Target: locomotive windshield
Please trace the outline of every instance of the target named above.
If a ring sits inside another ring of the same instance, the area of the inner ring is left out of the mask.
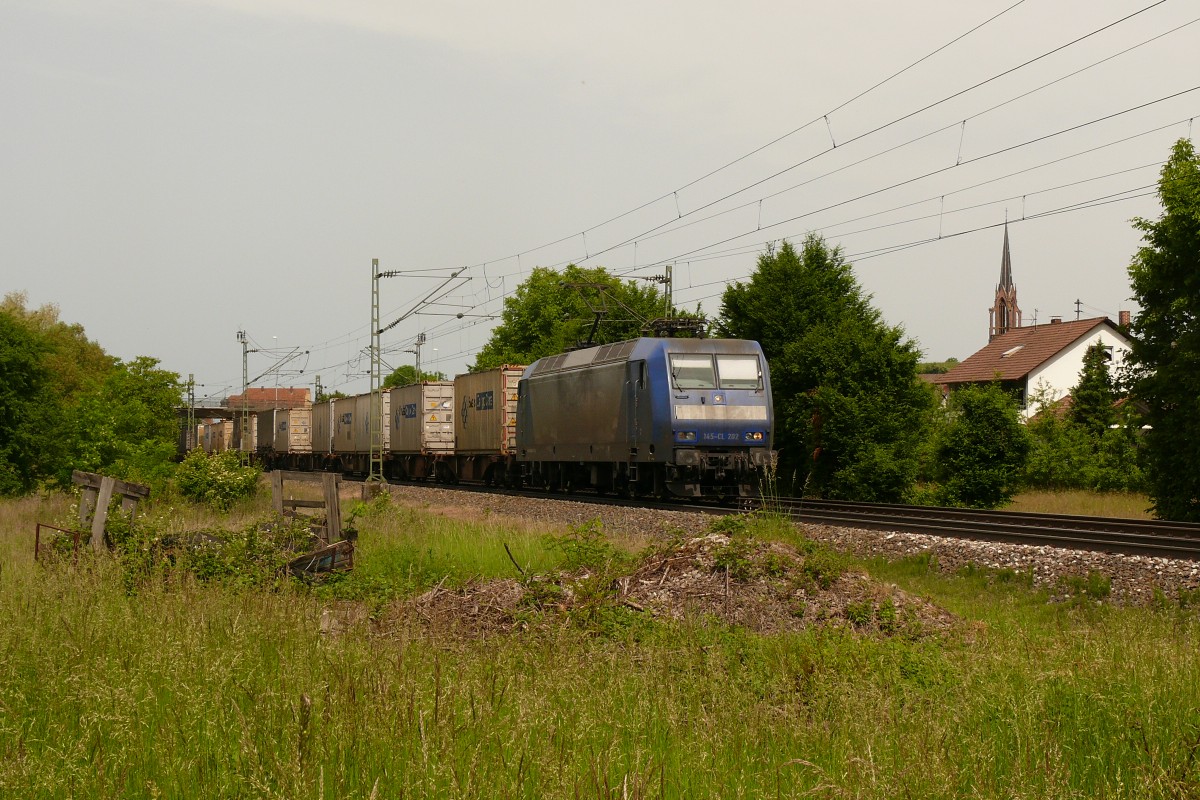
[[[762,371],[758,357],[754,355],[718,354],[715,360],[715,371],[713,356],[706,354],[670,354],[672,380],[677,389],[743,389],[756,390],[762,388]]]
[[[717,387],[712,358],[708,355],[694,355],[672,354],[670,358],[672,379],[677,389],[712,389]]]
[[[716,359],[719,377],[719,384],[722,389],[758,389],[762,387],[762,375],[757,355],[717,355]]]

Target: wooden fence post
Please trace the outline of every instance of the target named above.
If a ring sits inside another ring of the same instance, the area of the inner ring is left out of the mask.
[[[90,543],[93,549],[99,552],[106,548],[105,537],[105,524],[107,519],[108,507],[112,497],[115,481],[112,477],[104,476],[101,481],[92,522],[92,532]]]
[[[333,473],[324,473],[322,482],[324,498],[326,507],[326,533],[325,544],[340,540],[342,536],[342,523],[341,519],[339,490],[340,476]]]

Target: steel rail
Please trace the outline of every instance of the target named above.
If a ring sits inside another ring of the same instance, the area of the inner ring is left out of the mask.
[[[817,499],[779,498],[779,504],[787,509],[798,508],[828,511],[850,511],[927,519],[933,518],[960,521],[999,522],[1017,522],[1035,527],[1043,526],[1119,533],[1150,534],[1200,539],[1200,525],[1174,521],[1023,512],[875,503],[862,503]],[[764,501],[767,508],[775,501]]]
[[[1200,560],[1200,526],[1149,520],[1135,520],[1097,517],[970,510],[929,507],[805,500],[782,498],[767,504],[800,522],[924,534],[967,539],[1194,560]]]
[[[750,506],[776,511],[802,523],[923,534],[940,537],[1019,544],[1200,561],[1200,526],[1168,521],[947,508],[791,498],[772,498],[752,502]],[[587,493],[555,493],[525,489],[498,489],[476,485],[416,484],[407,485],[542,499],[557,499],[601,505],[630,506],[660,510],[728,515],[747,509],[641,498],[631,499]]]

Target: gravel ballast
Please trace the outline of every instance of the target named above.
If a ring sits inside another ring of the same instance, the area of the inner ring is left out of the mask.
[[[961,540],[923,534],[800,524],[805,536],[861,558],[880,557],[893,559],[926,553],[934,554],[939,570],[952,573],[970,565],[990,570],[1009,570],[1030,577],[1035,587],[1057,590],[1065,579],[1097,573],[1112,581],[1108,602],[1130,605],[1148,605],[1154,600],[1156,588],[1168,599],[1178,598],[1181,592],[1200,590],[1200,561],[1134,556],[1040,546]],[[715,517],[705,513],[672,511],[455,490],[409,485],[390,486],[394,499],[409,506],[426,507],[433,512],[481,518],[485,515],[498,515],[542,526],[566,526],[600,519],[607,530],[638,537],[659,537],[670,535],[702,536]]]

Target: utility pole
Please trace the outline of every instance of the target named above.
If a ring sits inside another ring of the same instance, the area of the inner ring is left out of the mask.
[[[1080,299],[1075,300],[1076,312],[1076,321],[1080,320],[1081,312],[1081,307],[1082,303]]]
[[[428,302],[461,274],[465,268],[454,270],[439,286],[386,326],[381,326],[379,312],[379,279],[399,276],[405,273],[399,270],[378,271],[378,259],[372,259],[372,276],[371,367],[372,419],[370,424],[371,438],[371,454],[370,458],[371,472],[368,480],[386,482],[382,474],[382,438],[381,359],[380,336],[409,317]],[[424,333],[420,335],[423,342]]]
[[[413,348],[404,351],[415,355],[415,370],[414,383],[422,383],[421,362],[421,348],[426,342],[426,334],[419,331]]]
[[[321,382],[321,377],[318,373],[315,377],[314,398],[313,403],[321,402],[323,388]]]
[[[242,465],[249,465],[248,428],[249,413],[248,408],[248,338],[245,330],[238,330],[237,337],[242,346],[243,376],[241,403],[241,421],[239,442],[238,444]]]
[[[371,307],[370,384],[369,439],[370,445],[368,481],[386,483],[382,470],[383,464],[381,352],[380,347],[381,329],[379,295],[379,261],[376,257],[371,263],[372,286]]]
[[[187,431],[185,439],[185,449],[189,452],[196,446],[195,437],[196,433],[195,410],[195,388],[194,373],[189,373],[187,385],[187,401],[188,407],[187,426]]]
[[[665,271],[664,292],[666,309],[665,315],[668,320],[673,317],[673,264],[665,264]]]

